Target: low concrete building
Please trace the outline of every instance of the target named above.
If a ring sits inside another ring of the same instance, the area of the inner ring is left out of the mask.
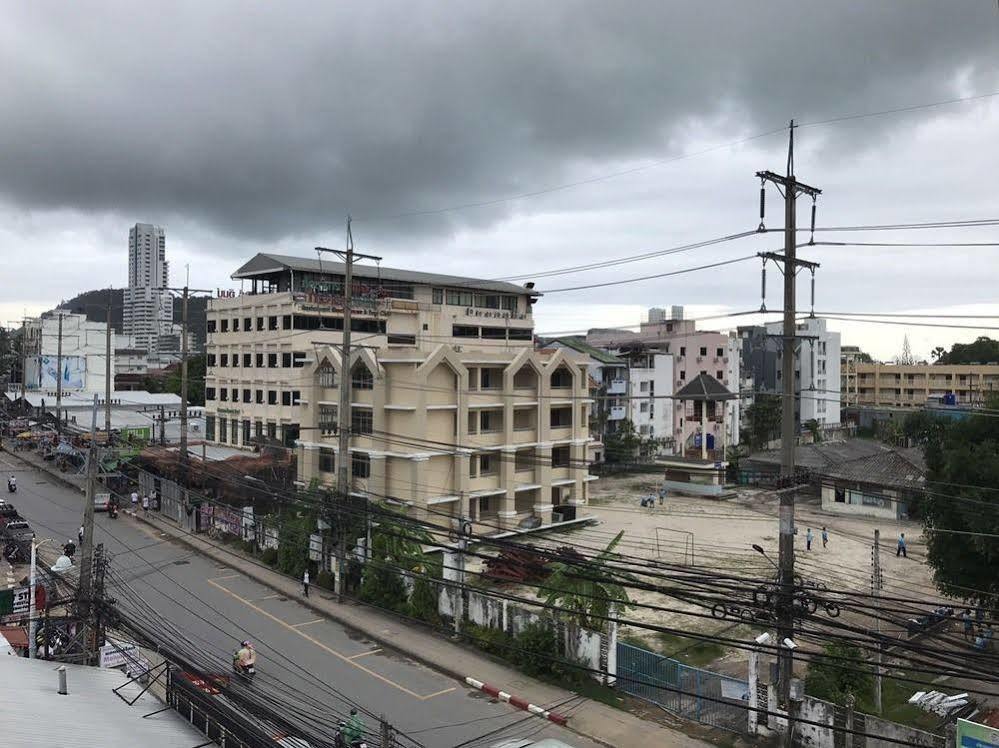
[[[888,519],[908,519],[910,502],[925,490],[926,468],[921,449],[886,449],[870,456],[848,461],[820,471],[822,510],[832,513]]]
[[[938,365],[925,363],[908,365],[872,363],[855,361],[849,376],[850,404],[862,407],[867,406],[906,408],[922,408],[931,400],[939,402],[946,400],[951,404],[966,407],[983,407],[988,396],[999,391],[999,364]]]
[[[24,327],[25,343],[25,379],[28,391],[55,390],[60,379],[64,393],[72,391],[104,394],[107,356],[107,323],[89,321],[85,315],[56,310],[39,318],[27,320]],[[110,370],[113,383],[116,370],[113,355]],[[116,336],[111,330],[111,351],[115,350]]]

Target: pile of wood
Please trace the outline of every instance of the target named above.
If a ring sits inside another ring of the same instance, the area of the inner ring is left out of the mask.
[[[550,565],[556,561],[569,563],[582,564],[586,562],[586,558],[571,546],[560,546],[553,551],[541,552],[533,546],[504,547],[498,556],[485,560],[486,571],[482,575],[497,582],[536,583],[544,581],[551,573]]]

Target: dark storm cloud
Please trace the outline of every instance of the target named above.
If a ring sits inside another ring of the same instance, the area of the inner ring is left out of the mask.
[[[702,119],[713,122],[707,141],[779,126],[791,115],[805,120],[954,96],[959,79],[971,94],[996,86],[999,19],[993,2],[921,0],[633,2],[436,2],[324,4],[223,2],[70,4],[59,2],[7,3],[0,35],[0,122],[0,189],[8,202],[33,208],[108,211],[137,216],[181,216],[219,234],[264,242],[341,225],[345,211],[371,217],[483,200],[551,185],[608,162],[669,156]],[[504,205],[423,219],[368,224],[383,232],[449,231],[458,224],[488,223],[513,207]],[[869,127],[848,129],[847,149],[866,149],[885,123],[871,122]]]

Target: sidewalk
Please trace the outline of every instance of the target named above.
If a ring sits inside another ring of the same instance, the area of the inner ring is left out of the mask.
[[[172,522],[152,512],[146,517],[122,512],[134,521],[148,524],[201,554],[227,566],[325,616],[359,632],[383,646],[405,655],[453,678],[466,688],[465,678],[470,677],[498,687],[535,704],[555,704],[574,697],[572,692],[538,681],[488,657],[471,647],[456,644],[429,630],[403,624],[398,619],[366,606],[349,601],[339,604],[315,587],[316,594],[309,598],[302,598],[300,582],[265,566],[258,561],[237,550],[221,546],[200,535],[191,535]],[[585,700],[568,721],[567,728],[585,737],[615,748],[628,746],[704,746],[709,744],[690,737],[685,734],[596,701]],[[82,488],[73,476],[61,475],[42,460],[24,460],[71,488]]]

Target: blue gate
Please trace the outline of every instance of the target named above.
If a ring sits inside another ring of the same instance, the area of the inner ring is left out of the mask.
[[[677,716],[715,727],[719,727],[739,732],[746,732],[748,727],[748,685],[747,681],[696,668],[645,649],[619,642],[617,646],[617,687],[624,692],[659,705]]]

